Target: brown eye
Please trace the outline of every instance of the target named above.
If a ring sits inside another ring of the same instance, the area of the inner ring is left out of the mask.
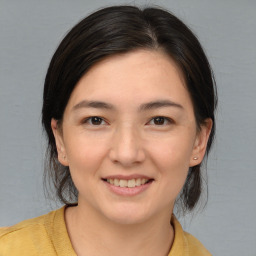
[[[157,117],[152,120],[154,120],[154,124],[159,125],[163,125],[165,121],[165,118],[161,117]]]
[[[100,125],[102,122],[103,121],[102,118],[96,117],[92,117],[91,119],[91,123],[94,125]]]
[[[149,124],[160,126],[167,125],[173,123],[173,121],[169,118],[161,116],[157,116],[157,117],[152,118]]]
[[[96,116],[92,116],[94,117],[90,117],[85,120],[84,123],[89,124],[94,126],[98,126],[102,124],[102,123],[106,121],[103,120],[103,118]]]

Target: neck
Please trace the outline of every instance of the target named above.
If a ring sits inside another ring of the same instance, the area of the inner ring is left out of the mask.
[[[130,224],[122,224],[113,222],[108,219],[104,218],[97,213],[93,212],[88,208],[82,205],[77,205],[79,206],[67,208],[66,211],[65,216],[68,232],[74,249],[79,256],[88,255],[95,255],[116,256],[122,254],[123,256],[134,255],[136,251],[136,256],[155,255],[167,256],[170,250],[174,237],[174,232],[170,222],[170,212],[162,216],[157,216],[142,223]]]

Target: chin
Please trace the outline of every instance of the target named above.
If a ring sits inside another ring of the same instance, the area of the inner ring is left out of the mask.
[[[108,211],[105,215],[109,220],[117,224],[128,225],[130,225],[142,223],[146,221],[150,218],[149,213],[149,211],[147,211],[144,209],[136,207],[126,206],[127,207],[122,207],[114,208],[114,207]]]
[[[120,216],[109,216],[109,219],[113,222],[117,224],[124,225],[132,225],[139,224],[145,222],[147,218],[143,217],[127,215],[128,214]]]

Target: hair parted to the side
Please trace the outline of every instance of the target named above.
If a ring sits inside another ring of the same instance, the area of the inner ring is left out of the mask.
[[[148,8],[142,9],[132,6],[115,6],[102,9],[88,16],[71,29],[59,45],[51,61],[46,75],[44,89],[42,115],[42,123],[47,135],[48,143],[45,166],[45,181],[50,180],[54,187],[61,202],[68,205],[77,202],[78,193],[72,181],[68,167],[62,166],[58,161],[57,151],[51,125],[51,119],[53,118],[61,122],[65,108],[72,92],[78,81],[93,65],[107,57],[118,54],[127,53],[139,49],[158,50],[163,52],[173,59],[182,72],[185,80],[188,91],[192,100],[198,129],[204,124],[205,119],[211,118],[213,122],[212,128],[207,147],[207,155],[210,150],[215,134],[215,112],[217,101],[217,95],[215,82],[212,70],[205,54],[197,38],[184,23],[168,11],[158,8]],[[183,210],[192,210],[200,198],[202,187],[202,181],[200,165],[191,167],[179,199],[179,203]]]

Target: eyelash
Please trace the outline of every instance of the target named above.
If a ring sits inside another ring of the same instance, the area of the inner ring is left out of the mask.
[[[150,122],[157,119],[158,118],[164,119],[164,123],[166,120],[167,124],[165,124],[165,125],[169,124],[169,125],[174,123],[175,122],[171,119],[167,117],[161,116],[155,116],[157,117],[153,117],[150,121]],[[157,126],[162,126],[164,125],[159,125],[155,124]]]
[[[158,118],[163,118],[165,123],[166,121],[169,124],[173,124],[175,122],[170,118],[162,116],[155,116],[157,117],[153,117],[149,122],[150,122],[157,119]],[[90,117],[89,117],[82,121],[83,124],[87,124],[94,118],[101,119],[98,121],[102,121],[107,122],[103,120],[105,119],[99,116],[92,116]],[[163,126],[168,124],[160,124],[161,125],[154,124],[157,126]],[[100,126],[101,124],[101,123],[98,125],[94,125],[91,123],[92,126]]]
[[[100,119],[100,120],[105,122],[103,118],[98,116],[93,116],[89,117],[82,121],[83,124],[88,124],[89,121],[93,119],[91,118],[96,118]],[[100,125],[96,125],[90,124],[94,126],[98,126]]]

